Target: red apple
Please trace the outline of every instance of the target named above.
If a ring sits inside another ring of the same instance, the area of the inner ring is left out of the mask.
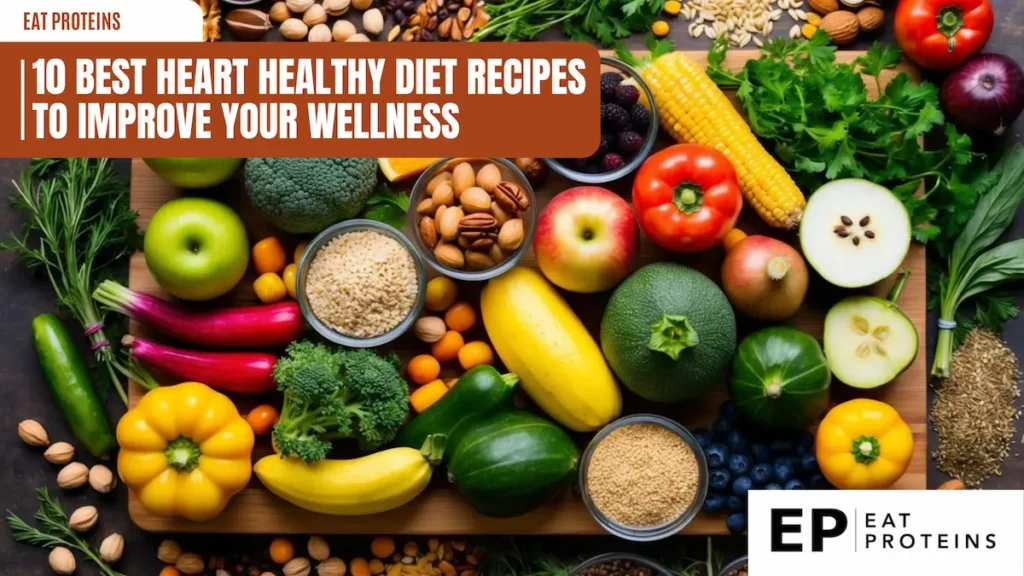
[[[570,292],[593,293],[611,289],[627,276],[632,270],[639,242],[639,229],[631,208],[627,202],[617,194],[600,187],[583,186],[569,189],[559,194],[544,208],[539,217],[534,238],[534,251],[540,269],[553,284]]]

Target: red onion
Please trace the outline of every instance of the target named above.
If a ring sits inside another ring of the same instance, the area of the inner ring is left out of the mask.
[[[984,53],[973,57],[947,77],[941,88],[941,102],[948,119],[959,129],[967,133],[1001,135],[1020,114],[1024,106],[1024,71],[1013,59],[1000,54]]]
[[[752,318],[765,321],[779,321],[787,319],[796,313],[804,299],[808,285],[808,271],[803,257],[791,246],[781,241],[766,236],[755,235],[744,238],[737,243],[728,245],[721,275],[723,290],[735,308]],[[729,233],[735,237],[741,235],[735,230]]]

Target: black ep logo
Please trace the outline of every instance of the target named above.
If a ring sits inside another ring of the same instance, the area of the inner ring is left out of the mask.
[[[771,552],[803,552],[804,547],[802,542],[786,542],[785,534],[801,534],[803,525],[803,509],[771,509]],[[848,520],[846,514],[836,509],[811,509],[811,552],[822,552],[824,540],[828,538],[835,538],[843,534],[848,526]],[[833,527],[825,528],[826,519],[830,519]],[[794,522],[790,519],[799,519]]]

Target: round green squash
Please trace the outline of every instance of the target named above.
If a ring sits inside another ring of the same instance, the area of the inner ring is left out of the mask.
[[[576,476],[579,453],[578,447],[565,431],[551,422],[531,413],[519,411],[498,412],[485,420],[473,423],[463,432],[448,461],[449,480],[456,484],[459,491],[480,514],[496,517],[509,517],[521,515],[542,505],[557,491],[570,483]]]
[[[627,388],[642,398],[656,402],[671,403],[699,397],[726,377],[737,342],[735,315],[725,295],[717,285],[697,270],[678,264],[661,262],[642,267],[624,281],[612,294],[602,320],[600,331],[601,348],[612,370]]]
[[[827,409],[831,374],[826,358],[819,343],[807,333],[788,327],[770,327],[754,333],[743,339],[734,358],[731,379],[731,393],[737,409],[755,423],[771,428],[802,429],[818,421]]]

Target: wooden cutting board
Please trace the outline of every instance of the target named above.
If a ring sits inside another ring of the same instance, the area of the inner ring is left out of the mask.
[[[361,517],[332,517],[305,511],[275,497],[255,480],[215,519],[203,524],[148,515],[133,494],[129,498],[129,514],[139,527],[155,532],[266,533],[454,534],[604,534],[601,528],[591,519],[579,497],[568,490],[543,507],[523,516],[507,519],[488,518],[475,513],[447,482],[442,468],[436,472],[432,486],[412,503],[387,513]],[[900,489],[926,489],[926,433],[927,429],[925,335],[926,297],[925,248],[913,245],[904,264],[913,271],[899,304],[915,324],[922,344],[914,364],[898,379],[882,389],[865,394],[894,405],[914,430],[915,456],[906,475],[895,486]],[[140,225],[145,227],[155,210],[167,201],[183,194],[154,174],[140,159],[133,162],[131,185],[132,207],[140,213]],[[727,395],[724,385],[703,399],[676,406],[651,406],[627,397],[624,413],[653,410],[678,420],[687,427],[709,426]],[[301,239],[283,236],[264,222],[246,199],[239,176],[218,188],[201,192],[205,196],[223,201],[236,208],[245,220],[251,242],[276,233],[290,249]],[[805,305],[790,324],[820,338],[824,314],[832,303],[848,294],[813,278]],[[719,248],[690,258],[669,254],[643,238],[638,265],[667,259],[693,266],[717,281],[723,255]],[[567,295],[568,301],[595,335],[608,295]],[[132,257],[128,285],[137,291],[163,295],[148,271],[141,252]],[[701,514],[683,532],[689,534],[725,534],[724,518]],[[238,287],[214,305],[235,305],[256,302],[251,286],[254,274],[250,272]],[[766,233],[795,242],[795,236],[769,230],[751,211],[745,210],[738,225],[749,233]],[[553,176],[537,192],[540,205],[573,184]],[[427,349],[409,334],[392,347],[406,359]],[[758,54],[754,51],[730,51],[726,67],[738,70],[744,62]],[[276,397],[235,397],[243,414],[251,407],[267,401],[278,402]],[[832,399],[837,403],[856,396],[852,389],[834,381]],[[461,295],[476,303],[479,286],[461,285]],[[259,438],[254,459],[270,453],[269,440]],[[609,187],[629,199],[630,178]],[[134,384],[130,387],[130,405],[134,405],[145,391]],[[870,291],[884,296],[891,284],[891,278]],[[741,336],[758,327],[740,318]],[[859,53],[841,52],[840,61],[852,61]],[[705,52],[688,52],[689,56],[704,63]],[[535,266],[532,254],[526,254],[521,264]],[[141,334],[146,330],[133,322],[131,332]],[[899,68],[917,77],[916,71],[904,64]],[[588,441],[586,435],[578,435],[581,447]],[[472,338],[486,337],[480,327]]]

